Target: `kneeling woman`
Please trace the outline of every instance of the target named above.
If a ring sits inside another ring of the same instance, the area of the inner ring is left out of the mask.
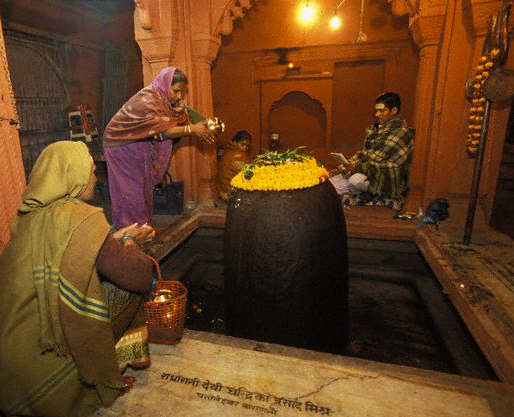
[[[55,142],[43,150],[32,171],[16,217],[11,226],[11,239],[0,260],[0,411],[7,415],[51,416],[86,416],[99,406],[108,406],[131,386],[131,379],[120,374],[115,352],[115,343],[134,320],[141,304],[141,293],[150,289],[153,273],[151,260],[133,244],[151,238],[151,229],[130,226],[112,236],[103,211],[84,202],[93,197],[96,180],[93,161],[84,142]]]

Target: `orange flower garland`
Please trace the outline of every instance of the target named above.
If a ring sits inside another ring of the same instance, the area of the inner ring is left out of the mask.
[[[484,117],[486,99],[483,92],[483,86],[486,80],[488,79],[496,64],[496,60],[500,53],[499,48],[494,48],[486,54],[480,57],[478,67],[477,65],[472,85],[472,104],[470,109],[467,140],[466,145],[467,151],[470,156],[476,156],[479,148],[480,142],[482,124]]]

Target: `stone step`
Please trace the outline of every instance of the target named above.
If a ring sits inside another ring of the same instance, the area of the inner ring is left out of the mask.
[[[188,331],[180,343],[174,346],[150,345],[152,364],[149,369],[137,371],[129,369],[126,373],[136,377],[134,388],[115,402],[110,408],[97,410],[95,417],[143,416],[174,417],[198,417],[202,416],[247,417],[270,415],[284,417],[314,416],[377,417],[409,416],[424,417],[442,416],[451,417],[509,417],[514,407],[514,389],[511,385],[374,362],[205,333]]]

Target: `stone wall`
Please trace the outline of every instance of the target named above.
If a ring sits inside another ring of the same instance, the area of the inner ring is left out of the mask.
[[[14,99],[5,50],[1,21],[0,23],[0,140],[0,176],[1,180],[0,195],[0,252],[3,250],[9,239],[9,225],[15,215],[20,199],[21,193],[25,184],[22,164],[20,144],[17,129],[18,117],[14,103]]]

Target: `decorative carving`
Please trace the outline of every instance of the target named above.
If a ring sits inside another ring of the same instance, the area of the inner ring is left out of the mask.
[[[199,34],[193,40],[193,55],[196,61],[206,62],[211,65],[217,54],[221,45],[221,41],[219,37]]]
[[[484,1],[472,0],[463,5],[463,14],[466,18],[465,21],[468,26],[468,30],[476,37],[485,36],[489,28],[491,16],[495,14],[498,10],[499,4],[498,0]]]
[[[148,16],[155,16],[151,23],[151,30],[143,29],[141,20],[135,14],[134,18],[135,26],[135,38],[141,50],[143,62],[144,74],[144,82],[149,83],[161,68],[177,60],[176,54],[179,47],[179,41],[181,37],[181,30],[184,24],[181,19],[183,12],[177,0],[137,0],[142,6],[145,5],[148,12]]]
[[[152,24],[149,7],[148,0],[134,0],[135,6],[135,13],[140,23],[142,29],[147,30],[152,30]]]
[[[398,17],[403,16],[408,14],[410,17],[414,17],[415,15],[419,14],[419,8],[420,0],[388,0],[392,7],[392,14]]]
[[[231,34],[233,30],[233,21],[244,16],[246,12],[252,5],[252,0],[230,0],[225,7],[221,18],[217,24],[214,33],[215,36],[226,35],[224,36]]]
[[[444,24],[444,17],[446,14],[447,0],[387,0],[391,5],[391,11],[394,16],[409,16],[409,27],[415,43],[421,48],[430,45],[435,45],[439,44]]]
[[[445,17],[444,15],[422,16],[418,14],[411,18],[410,19],[409,26],[414,41],[420,49],[432,45],[437,45],[440,43],[443,30]]]

